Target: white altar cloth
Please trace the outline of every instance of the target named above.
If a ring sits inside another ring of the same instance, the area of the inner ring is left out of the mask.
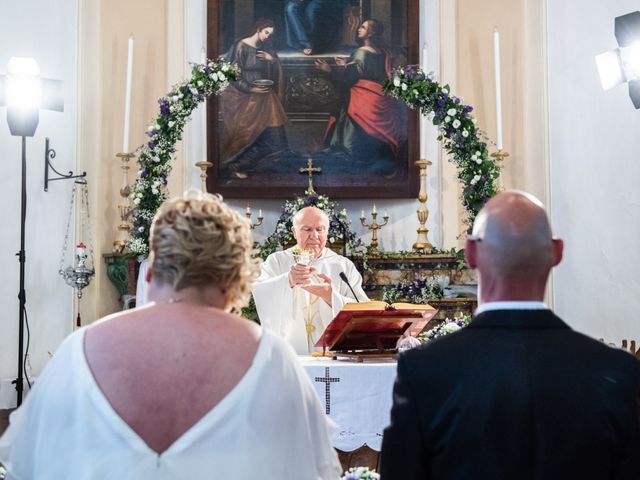
[[[383,430],[389,425],[393,386],[396,375],[396,362],[391,360],[359,363],[353,361],[335,360],[305,356],[298,356],[299,360],[307,373],[329,416],[340,427],[333,438],[333,446],[343,451],[352,451],[364,445],[369,446],[372,450],[380,451]]]

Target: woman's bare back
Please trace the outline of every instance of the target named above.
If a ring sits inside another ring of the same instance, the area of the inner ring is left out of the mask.
[[[255,356],[259,341],[259,329],[254,324],[214,308],[207,308],[196,304],[177,303],[157,305],[124,313],[97,324],[86,331],[84,350],[88,364],[97,383],[105,397],[116,412],[153,451],[160,453],[164,451],[218,404],[239,382],[250,367]]]

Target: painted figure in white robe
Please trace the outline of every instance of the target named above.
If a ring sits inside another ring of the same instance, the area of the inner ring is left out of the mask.
[[[149,303],[143,307],[120,312],[73,333],[63,343],[36,382],[24,404],[11,415],[9,428],[0,439],[0,461],[8,470],[8,479],[190,479],[269,480],[302,479],[335,480],[340,474],[340,464],[331,443],[331,424],[309,379],[288,344],[275,334],[229,312],[244,305],[259,269],[252,257],[253,243],[247,222],[215,196],[198,193],[164,203],[155,217],[150,236],[150,257],[146,277],[149,284]]]
[[[274,331],[289,342],[299,354],[308,354],[322,349],[313,347],[327,326],[346,303],[369,300],[362,289],[362,278],[351,261],[326,248],[329,225],[329,219],[323,211],[315,207],[306,207],[295,213],[292,230],[297,243],[295,247],[271,254],[263,264],[261,275],[252,287],[253,294],[261,324],[266,328]],[[313,255],[310,265],[297,264],[293,254],[296,249],[311,250]],[[343,271],[356,295],[339,276]]]

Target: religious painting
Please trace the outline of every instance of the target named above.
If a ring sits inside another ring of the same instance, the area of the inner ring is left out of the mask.
[[[334,198],[399,198],[416,196],[418,187],[417,170],[413,164],[418,158],[418,117],[400,102],[382,93],[382,84],[395,66],[418,63],[418,0],[208,0],[208,58],[224,58],[240,67],[239,79],[208,103],[208,156],[213,165],[209,172],[208,189],[230,198],[278,198],[302,194],[308,186],[309,175],[313,175],[313,185],[316,191]]]

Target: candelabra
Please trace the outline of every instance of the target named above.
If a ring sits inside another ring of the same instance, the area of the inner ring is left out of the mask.
[[[203,193],[207,193],[207,176],[208,178],[207,171],[208,169],[213,166],[213,163],[205,160],[201,160],[203,161],[196,162],[195,165],[197,167],[201,170],[200,176],[202,184],[201,187]]]
[[[374,206],[371,214],[372,216],[372,220],[371,224],[367,224],[365,220],[364,211],[362,211],[360,219],[362,226],[371,230],[372,234],[371,242],[369,250],[370,255],[376,255],[378,252],[378,244],[377,231],[383,227],[388,224],[389,217],[386,211],[383,216],[383,223],[378,225],[377,220],[377,213],[375,205]]]
[[[122,186],[119,191],[122,203],[118,205],[119,221],[117,228],[116,238],[113,244],[113,249],[114,253],[122,253],[126,247],[130,228],[131,228],[128,219],[131,210],[131,206],[129,198],[131,192],[131,188],[129,184],[128,173],[130,169],[129,162],[131,158],[135,158],[135,155],[131,153],[119,153],[115,155],[121,160],[121,167],[123,174],[123,181]]]
[[[500,149],[495,152],[491,154],[491,157],[495,159],[500,171],[498,191],[501,192],[505,190],[501,180],[502,174],[502,170],[504,166],[503,163],[504,159],[508,157],[509,153]]]
[[[261,225],[263,221],[262,209],[259,209],[257,220],[257,223],[253,224],[251,220],[252,214],[249,204],[247,206],[245,215],[249,223],[250,227],[252,230]]]
[[[427,234],[429,230],[425,226],[429,215],[429,211],[426,204],[428,198],[427,191],[427,167],[433,163],[431,161],[424,159],[420,159],[414,163],[420,168],[419,176],[420,188],[418,199],[420,203],[416,211],[419,223],[419,226],[417,230],[417,240],[413,245],[413,250],[425,253],[431,250],[432,245],[428,240]]]

